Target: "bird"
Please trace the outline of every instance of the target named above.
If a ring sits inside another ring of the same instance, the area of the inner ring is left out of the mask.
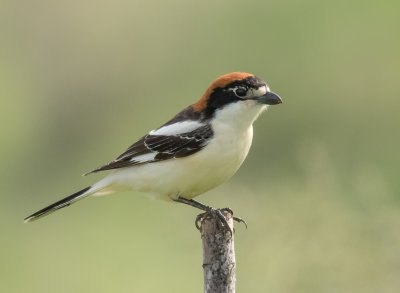
[[[139,139],[114,160],[109,163],[94,169],[84,175],[105,171],[111,171],[103,179],[28,216],[24,221],[31,222],[58,210],[90,196],[97,196],[111,194],[116,192],[133,190],[147,193],[154,198],[186,204],[195,207],[205,212],[199,216],[209,213],[219,218],[222,226],[228,226],[221,209],[216,209],[198,202],[194,198],[225,182],[233,176],[242,164],[248,153],[253,139],[253,124],[260,114],[271,105],[281,104],[282,100],[278,95],[271,91],[266,82],[252,74],[241,72],[234,72],[218,77],[207,89],[200,99],[184,109],[160,127],[151,131]],[[238,221],[244,220],[234,217]]]

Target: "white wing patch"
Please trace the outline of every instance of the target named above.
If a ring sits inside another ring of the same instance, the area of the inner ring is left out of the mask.
[[[155,130],[153,130],[148,134],[153,135],[166,135],[166,136],[170,135],[174,135],[191,132],[198,128],[199,128],[205,125],[197,121],[182,121],[184,122],[179,122],[165,126]]]
[[[154,160],[154,159],[157,154],[158,153],[149,153],[147,154],[141,155],[134,157],[129,161],[134,162],[142,163]]]

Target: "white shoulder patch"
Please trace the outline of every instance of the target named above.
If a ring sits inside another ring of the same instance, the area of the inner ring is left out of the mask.
[[[158,153],[149,153],[147,154],[141,155],[134,157],[129,161],[134,162],[142,163],[154,160],[154,159],[157,154]]]
[[[181,121],[183,122],[179,122],[165,126],[155,130],[150,131],[149,135],[175,135],[189,132],[193,131],[198,128],[199,128],[205,125],[197,121]]]

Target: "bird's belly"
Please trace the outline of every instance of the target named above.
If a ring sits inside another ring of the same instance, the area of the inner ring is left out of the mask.
[[[252,139],[252,126],[248,130],[238,135],[227,135],[216,138],[212,141],[202,150],[190,156],[183,158],[174,159],[136,166],[118,170],[110,174],[108,179],[112,182],[115,187],[119,189],[131,189],[150,193],[162,199],[176,198],[180,196],[187,198],[192,198],[209,190],[221,184],[233,176],[243,162],[250,148]]]

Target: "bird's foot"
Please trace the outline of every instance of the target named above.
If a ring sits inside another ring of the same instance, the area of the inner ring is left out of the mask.
[[[234,231],[234,229],[232,230],[228,223],[226,218],[223,212],[226,212],[232,215],[234,221],[236,221],[240,223],[243,222],[247,229],[247,225],[246,221],[238,217],[234,217],[233,215],[233,211],[229,208],[216,209],[209,207],[209,210],[205,212],[200,214],[196,217],[195,224],[197,229],[201,231],[201,224],[204,219],[211,217],[217,219],[217,224],[225,230],[229,232],[231,236],[233,235]]]
[[[226,211],[232,215],[234,221],[238,222],[239,223],[243,223],[245,226],[247,230],[248,225],[247,227],[247,222],[243,219],[242,218],[233,216],[233,211],[229,208],[224,208],[220,210],[222,211]]]

